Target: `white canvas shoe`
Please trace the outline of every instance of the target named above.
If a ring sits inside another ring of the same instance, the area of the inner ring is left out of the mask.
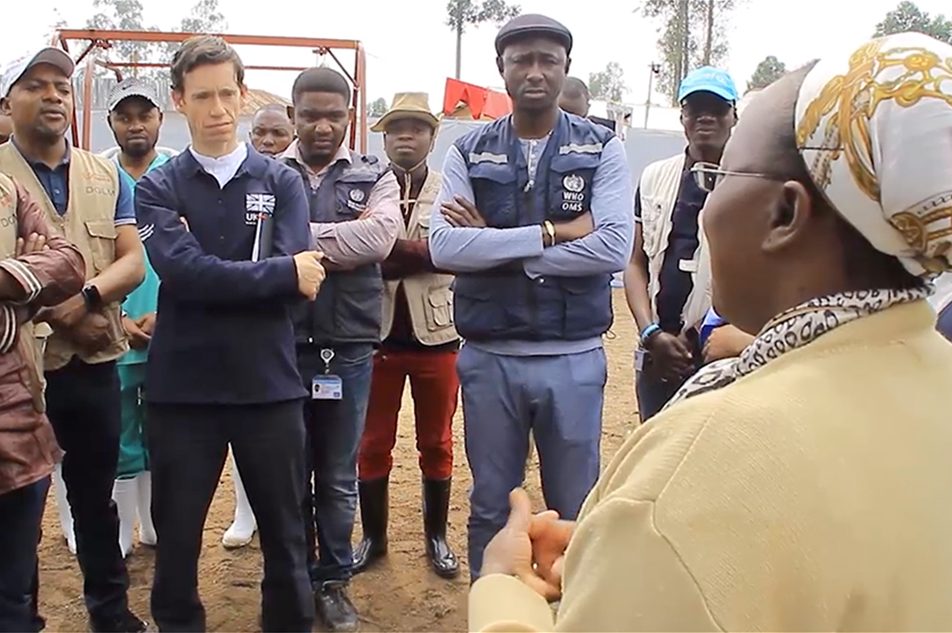
[[[252,542],[256,528],[256,521],[235,463],[232,460],[232,470],[236,496],[236,506],[234,520],[232,524],[223,535],[222,544],[226,549],[234,549],[243,547]]]

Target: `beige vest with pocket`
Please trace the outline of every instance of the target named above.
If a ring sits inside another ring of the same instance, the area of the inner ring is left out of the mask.
[[[660,275],[672,228],[672,219],[686,159],[685,152],[671,158],[653,163],[644,169],[640,181],[640,197],[642,220],[643,247],[648,260],[649,294],[654,320],[658,319],[656,301],[660,286]],[[699,218],[699,247],[692,260],[681,261],[681,270],[692,274],[693,286],[682,313],[685,328],[698,327],[711,305],[711,284],[709,255],[702,224],[703,212]]]
[[[33,170],[11,141],[0,146],[0,172],[10,175],[26,189],[45,212],[52,229],[57,234],[64,237],[78,248],[86,263],[86,280],[95,277],[115,261],[115,244],[116,238],[115,213],[119,190],[119,176],[115,165],[107,160],[75,147],[70,149],[69,177],[69,200],[66,214],[60,216]],[[67,336],[54,330],[47,341],[44,357],[44,371],[62,369],[75,355],[89,365],[115,360],[128,351],[127,338],[121,324],[120,302],[105,305],[103,312],[108,319],[112,343],[107,348],[94,354],[89,354],[77,348]]]
[[[401,284],[405,293],[412,323],[412,330],[417,340],[425,346],[437,346],[457,340],[459,336],[455,329],[453,315],[453,296],[451,288],[454,276],[427,272],[414,275],[402,279],[386,281],[383,302],[382,341],[388,337],[393,325],[396,293]],[[427,238],[429,233],[430,213],[441,185],[441,175],[437,172],[430,170],[405,228],[401,225],[400,239],[418,240]]]

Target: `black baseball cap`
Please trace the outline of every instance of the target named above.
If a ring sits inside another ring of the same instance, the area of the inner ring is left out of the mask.
[[[548,36],[561,43],[565,47],[567,55],[571,53],[573,42],[573,38],[569,29],[559,22],[546,16],[538,14],[526,14],[515,17],[504,25],[499,31],[495,39],[495,47],[497,54],[501,56],[506,46],[515,40],[529,36]]]

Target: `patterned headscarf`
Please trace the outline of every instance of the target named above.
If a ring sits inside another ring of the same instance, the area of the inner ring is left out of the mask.
[[[859,48],[848,58],[837,57],[821,60],[806,77],[800,89],[796,109],[796,141],[813,180],[835,209],[879,251],[899,258],[907,271],[916,276],[930,276],[952,268],[952,46],[918,33],[903,33],[872,40]]]
[[[807,75],[798,94],[795,125],[798,147],[815,184],[837,211],[879,251],[898,258],[909,273],[927,279],[952,268],[952,46],[920,34],[907,33],[878,38],[860,47],[847,59],[836,57],[820,61]],[[902,290],[884,289],[842,293],[816,298],[790,309],[772,319],[738,358],[724,359],[704,367],[684,384],[666,408],[684,399],[727,386],[793,349],[800,348],[842,325],[904,303],[927,299],[931,285]]]

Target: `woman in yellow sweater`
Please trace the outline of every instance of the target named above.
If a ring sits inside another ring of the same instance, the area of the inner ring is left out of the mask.
[[[710,245],[716,309],[729,321],[757,338],[738,358],[715,362],[689,381],[664,412],[629,438],[589,496],[577,524],[557,521],[549,512],[531,517],[525,492],[514,491],[512,518],[486,550],[482,577],[470,591],[471,630],[952,630],[952,421],[947,404],[952,382],[952,346],[935,331],[936,314],[926,301],[931,275],[950,268],[952,242],[952,47],[919,34],[902,34],[871,41],[844,58],[827,59],[785,77],[758,96],[747,108],[719,165],[697,166],[699,180],[713,190],[702,215]],[[556,614],[542,596],[561,600]]]

